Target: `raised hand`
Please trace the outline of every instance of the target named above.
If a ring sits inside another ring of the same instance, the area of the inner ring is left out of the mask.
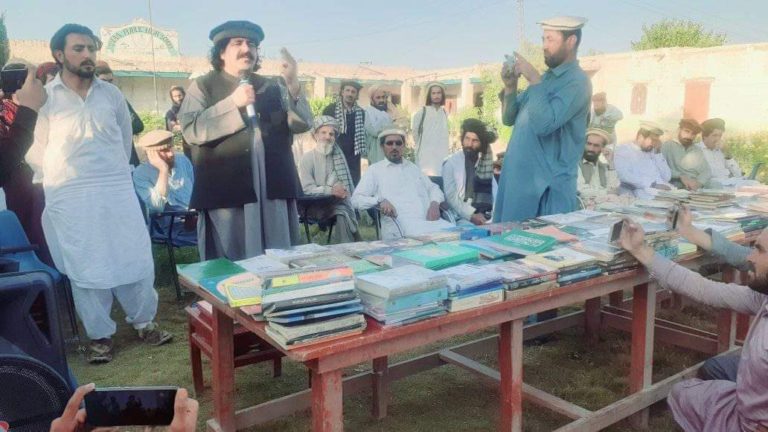
[[[37,67],[29,67],[26,79],[23,85],[14,95],[18,104],[18,105],[27,107],[37,112],[45,103],[47,99],[47,94],[43,86],[41,81],[36,78]]]
[[[287,49],[283,47],[280,51],[282,62],[281,73],[292,96],[297,96],[300,90],[300,86],[298,78],[298,68],[297,63],[293,56],[289,53]]]

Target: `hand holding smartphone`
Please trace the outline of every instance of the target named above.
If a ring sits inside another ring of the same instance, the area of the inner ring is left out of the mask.
[[[163,387],[143,387],[97,388],[85,396],[85,404],[87,423],[92,426],[101,427],[124,426],[151,426],[170,425],[174,416],[174,403],[178,387],[165,386]]]
[[[18,67],[11,68],[0,71],[0,83],[2,83],[2,92],[8,97],[20,89],[23,85],[27,77],[28,72],[27,68],[22,65]]]

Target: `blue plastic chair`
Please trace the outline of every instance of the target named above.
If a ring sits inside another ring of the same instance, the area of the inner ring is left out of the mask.
[[[75,338],[79,340],[79,334],[71,288],[69,281],[63,274],[42,262],[35,253],[37,246],[30,243],[17,216],[11,211],[3,209],[0,213],[0,258],[6,258],[19,262],[19,272],[26,272],[41,271],[46,273],[50,276],[54,283],[63,293],[66,302],[70,324]]]

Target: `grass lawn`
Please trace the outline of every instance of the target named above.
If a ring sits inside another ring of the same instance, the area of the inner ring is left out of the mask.
[[[371,397],[370,392],[344,398],[345,428],[350,431],[474,431],[495,430],[498,414],[498,392],[496,387],[468,372],[453,366],[445,366],[392,383],[388,418],[378,421],[370,416]],[[544,345],[527,347],[524,352],[524,375],[527,383],[591,410],[598,409],[622,397],[628,390],[629,351],[630,343],[629,335],[616,332],[603,333],[601,343],[592,349],[585,346],[580,327],[557,333],[555,340]],[[116,306],[113,316],[118,323],[118,332],[115,337],[116,353],[114,361],[105,365],[88,365],[77,347],[69,347],[69,363],[80,383],[94,382],[100,386],[175,385],[192,389],[184,307],[193,301],[190,295],[182,302],[176,302],[165,248],[156,247],[154,251],[160,304],[157,321],[176,336],[171,344],[160,347],[148,347],[141,344],[132,329],[124,323],[122,311]],[[307,385],[307,370],[301,365],[284,360],[282,377],[271,378],[271,362],[239,368],[236,373],[237,408],[243,407],[305,389]],[[654,382],[703,360],[701,354],[657,344],[654,356]],[[529,431],[548,431],[568,423],[568,419],[526,402],[524,406],[524,430]],[[310,427],[308,410],[249,431],[307,431]],[[494,328],[484,332],[453,338],[390,358],[391,363],[496,333]],[[663,401],[652,408],[650,431],[679,431]],[[686,316],[685,323],[699,323],[701,328],[706,328],[715,322],[710,310],[686,309],[681,313],[663,312],[666,318]],[[203,430],[204,421],[211,416],[212,406],[209,387],[203,394],[196,396],[201,405],[198,430]],[[197,261],[196,249],[187,248],[177,252],[178,263]],[[495,352],[475,359],[495,368]],[[361,364],[345,372],[350,375],[370,369],[370,364]],[[634,429],[620,422],[608,431],[629,431]],[[373,229],[364,227],[363,238],[374,238]],[[325,243],[325,233],[312,233],[319,243]],[[204,358],[206,384],[211,385],[208,373],[209,364]]]

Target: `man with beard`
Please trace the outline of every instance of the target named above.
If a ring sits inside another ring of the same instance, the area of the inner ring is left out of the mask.
[[[406,135],[404,131],[396,129],[388,129],[380,133],[379,142],[386,159],[370,166],[353,193],[352,204],[356,209],[362,210],[378,207],[382,215],[382,239],[386,240],[428,233],[453,226],[453,224],[440,219],[440,205],[444,200],[444,196],[439,187],[434,183],[414,164],[403,158]]]
[[[607,131],[611,138],[607,144],[612,145],[616,143],[616,137],[615,128],[617,123],[624,118],[621,111],[616,107],[607,103],[606,92],[599,92],[592,96],[592,110],[590,114],[590,128],[598,128]]]
[[[611,138],[610,134],[605,130],[597,128],[591,128],[587,130],[586,143],[582,159],[579,165],[579,169],[581,176],[578,180],[578,183],[591,188],[599,188],[606,189],[608,186],[608,164],[601,162],[600,157],[605,147],[609,142]]]
[[[133,185],[128,161],[132,145],[131,123],[125,99],[116,87],[94,77],[96,53],[102,45],[89,28],[75,24],[67,24],[55,33],[50,44],[52,55],[61,68],[61,73],[46,86],[48,101],[39,111],[32,154],[41,157],[36,162],[41,169],[46,205],[42,217],[43,227],[56,267],[70,279],[77,312],[91,341],[87,355],[88,361],[94,363],[111,361],[113,354],[112,336],[117,326],[110,316],[113,299],[117,298],[126,314],[126,321],[133,326],[144,343],[158,345],[171,341],[172,335],[159,329],[153,321],[157,312],[158,297],[154,287],[154,268],[149,237]]]
[[[658,284],[675,292],[716,308],[728,308],[740,313],[755,315],[740,354],[736,357],[722,357],[709,360],[699,371],[699,378],[689,379],[675,384],[667,399],[675,419],[685,432],[763,431],[768,424],[768,364],[768,354],[765,348],[765,341],[768,335],[768,230],[761,233],[752,249],[731,242],[714,230],[701,231],[693,227],[691,212],[683,206],[678,217],[678,228],[680,235],[704,250],[709,251],[731,265],[750,273],[748,286],[719,282],[708,279],[659,255],[645,243],[642,226],[629,221],[625,222],[620,238],[620,245],[645,266]]]
[[[359,92],[362,87],[357,81],[349,80],[343,80],[340,84],[339,94],[334,102],[323,110],[323,115],[334,117],[339,124],[339,134],[336,141],[344,154],[355,186],[359,183],[361,174],[361,158],[367,156],[366,129],[366,112],[358,104]]]
[[[385,158],[378,143],[378,134],[385,129],[393,128],[393,120],[390,113],[390,109],[387,92],[380,85],[374,85],[369,88],[370,104],[365,110],[365,118],[367,157],[369,166]]]
[[[668,163],[671,170],[671,183],[677,187],[693,191],[708,187],[712,177],[711,170],[701,149],[694,145],[695,138],[701,131],[701,127],[697,121],[692,119],[682,119],[679,123],[678,135],[677,139],[664,142],[661,147],[661,151]]]
[[[178,119],[178,114],[182,103],[186,95],[184,88],[180,86],[172,86],[169,92],[169,94],[172,104],[171,108],[167,111],[165,116],[166,130],[173,133],[181,132],[181,125]]]
[[[321,116],[315,119],[313,131],[313,136],[317,143],[317,147],[303,155],[299,167],[299,176],[304,194],[323,194],[335,196],[335,201],[325,208],[320,208],[316,206],[310,207],[308,216],[318,220],[326,220],[335,215],[336,221],[331,236],[331,243],[343,243],[361,240],[357,227],[357,220],[354,210],[351,205],[350,200],[354,188],[348,166],[341,150],[335,141],[338,131],[338,122],[331,116]]]
[[[494,180],[493,175],[493,153],[489,145],[496,139],[496,134],[489,130],[483,122],[477,119],[470,118],[463,121],[461,127],[461,136],[462,150],[453,154],[444,161],[442,169],[443,186],[446,200],[450,209],[457,214],[459,218],[469,221],[476,225],[481,225],[487,222],[492,209],[493,199],[492,193]]]
[[[504,83],[503,102],[503,124],[514,127],[505,157],[494,208],[494,222],[519,221],[543,215],[571,212],[577,208],[577,174],[579,161],[583,155],[584,141],[590,105],[591,85],[587,76],[579,66],[576,56],[581,39],[581,30],[587,19],[575,17],[559,17],[542,21],[544,58],[549,69],[542,75],[525,59],[516,52],[514,65],[505,64],[501,71]],[[528,89],[518,95],[518,79],[522,74],[529,83]]]
[[[666,160],[663,155],[654,151],[664,131],[658,124],[648,121],[642,121],[634,142],[630,142],[617,146],[614,158],[614,162],[620,183],[619,188],[619,195],[629,195],[642,199],[652,199],[661,190],[670,190],[675,188],[669,183],[671,176],[671,172]]]
[[[212,71],[194,81],[189,87],[179,113],[183,137],[190,146],[195,178],[190,207],[200,210],[198,221],[198,248],[203,261],[221,257],[237,260],[263,254],[266,248],[289,248],[298,242],[299,234],[298,214],[295,200],[300,194],[298,176],[291,147],[294,134],[308,131],[312,123],[311,110],[300,86],[296,61],[285,49],[281,49],[282,61],[281,78],[271,79],[254,73],[259,67],[259,46],[265,37],[261,26],[247,21],[229,21],[214,28],[208,35],[214,45],[211,52]]]
[[[442,171],[442,163],[449,154],[449,136],[448,115],[444,107],[446,101],[445,86],[437,82],[431,82],[426,87],[426,97],[425,106],[414,114],[412,120],[412,128],[415,144],[416,163],[424,173],[430,176],[437,176]]]

